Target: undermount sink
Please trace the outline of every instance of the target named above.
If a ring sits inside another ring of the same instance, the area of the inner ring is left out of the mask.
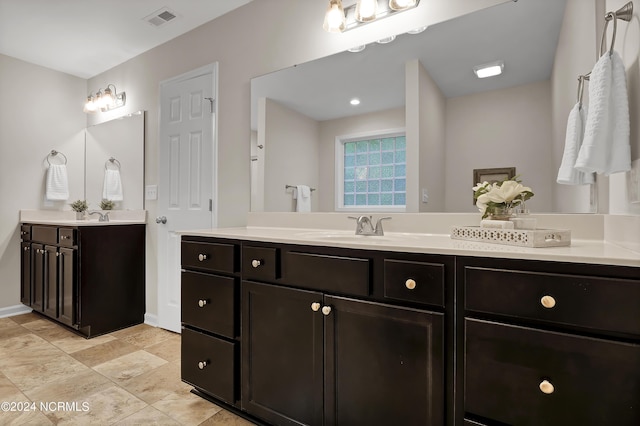
[[[398,233],[388,233],[382,236],[374,235],[357,235],[352,231],[312,231],[308,232],[302,232],[295,235],[298,237],[308,239],[316,239],[340,242],[357,242],[367,244],[381,244],[391,242],[399,242],[419,239],[428,234]]]

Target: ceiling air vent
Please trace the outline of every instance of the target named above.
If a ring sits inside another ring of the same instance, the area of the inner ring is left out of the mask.
[[[167,23],[177,17],[177,14],[166,7],[164,7],[145,17],[144,20],[150,24],[157,27],[161,26]]]

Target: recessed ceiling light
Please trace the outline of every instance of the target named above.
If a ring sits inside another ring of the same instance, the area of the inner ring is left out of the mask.
[[[485,78],[499,75],[503,72],[504,66],[504,61],[496,61],[494,62],[485,64],[474,67],[473,70],[478,78]]]
[[[354,106],[358,105],[360,104],[360,100],[358,98],[354,98],[350,100],[350,104]]]
[[[357,53],[363,51],[366,47],[366,45],[358,45],[360,46],[355,46],[347,50],[350,52],[355,53]]]

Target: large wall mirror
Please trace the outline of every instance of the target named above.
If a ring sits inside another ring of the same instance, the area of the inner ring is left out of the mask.
[[[415,192],[432,196],[415,211],[476,212],[470,201],[473,171],[479,169],[515,167],[516,172],[536,193],[529,206],[534,212],[590,212],[589,197],[580,197],[569,207],[556,205],[558,153],[553,141],[552,104],[555,94],[551,78],[565,14],[566,0],[521,0],[497,5],[431,26],[419,34],[400,34],[391,44],[370,43],[361,53],[344,52],[252,79],[251,86],[252,123],[251,160],[253,211],[296,211],[290,186],[305,184],[315,189],[312,195],[312,211],[336,211],[336,137],[406,127],[410,121],[407,116],[413,105],[423,109],[432,108],[428,102],[417,101],[407,79],[409,67],[417,60],[423,76],[439,87],[442,143],[442,160],[430,165],[428,149],[420,149],[420,170],[443,168],[436,178],[421,177]],[[495,61],[504,62],[504,73],[497,77],[479,79],[474,75],[473,67]],[[421,133],[431,125],[420,118]],[[361,103],[354,107],[348,101],[358,97]],[[421,116],[429,120],[429,112],[420,111]],[[583,40],[587,49],[591,49],[590,40]],[[565,84],[575,87],[573,78]],[[426,93],[423,87],[417,97]]]
[[[107,169],[116,170],[120,177],[122,191],[122,200],[115,202],[115,209],[139,210],[144,208],[144,111],[134,113],[105,122],[87,127],[85,135],[85,197],[91,209],[99,209],[100,203],[103,198],[104,183]]]

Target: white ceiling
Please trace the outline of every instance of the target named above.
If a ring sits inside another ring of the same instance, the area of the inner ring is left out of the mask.
[[[246,0],[10,0],[0,0],[0,53],[6,55],[83,78],[90,78],[195,28],[251,1]],[[167,6],[177,17],[160,26],[152,26],[143,18]]]
[[[405,106],[405,62],[418,58],[446,97],[454,97],[546,80],[550,78],[565,7],[566,0],[519,0],[504,3],[435,25],[418,35],[402,34],[389,44],[372,43],[359,53],[344,52],[261,77],[252,80],[252,104],[255,108],[257,97],[267,97],[319,121],[401,107]],[[483,79],[476,78],[472,67],[502,59],[506,68],[501,76]],[[357,107],[352,107],[348,101],[356,96],[363,102]],[[256,110],[252,107],[252,129],[256,127]]]

